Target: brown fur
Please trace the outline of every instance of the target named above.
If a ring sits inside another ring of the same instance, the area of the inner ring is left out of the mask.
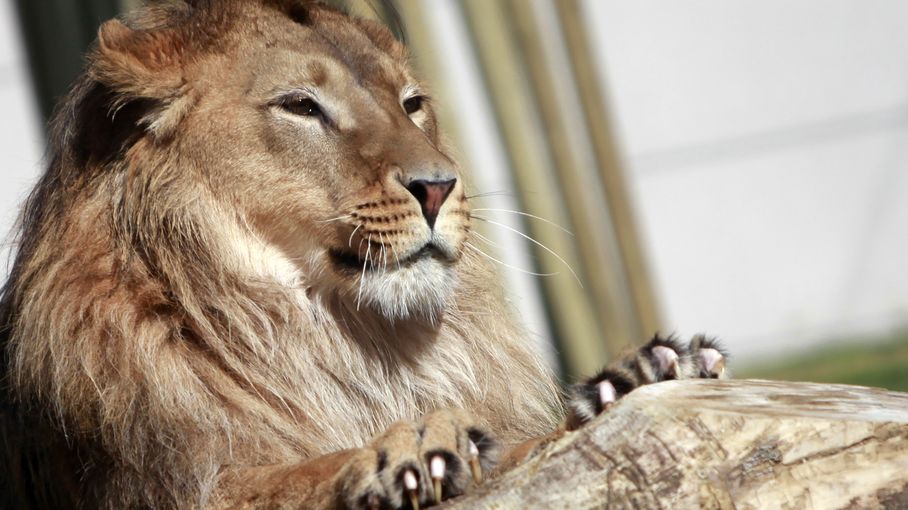
[[[4,380],[2,424],[10,504],[58,507],[196,507],[218,504],[220,480],[252,466],[285,466],[364,444],[396,420],[417,418],[430,410],[449,407],[467,408],[506,444],[553,431],[561,412],[555,384],[504,304],[489,266],[463,246],[471,230],[461,177],[438,217],[435,256],[412,263],[407,278],[394,264],[417,253],[430,235],[415,200],[399,182],[434,169],[458,173],[442,144],[430,103],[410,118],[401,108],[401,90],[417,84],[407,67],[405,50],[382,26],[349,18],[324,6],[291,1],[221,1],[148,7],[127,20],[106,22],[83,75],[53,120],[48,169],[29,198],[22,215],[18,253],[0,302]],[[303,86],[316,89],[329,121],[291,116],[276,103],[279,94]],[[335,264],[332,249],[366,260],[362,272]]]

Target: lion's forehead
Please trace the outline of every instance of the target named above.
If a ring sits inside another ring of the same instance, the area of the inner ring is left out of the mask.
[[[316,50],[299,50],[291,48],[269,48],[247,56],[248,65],[236,64],[245,68],[246,78],[251,83],[250,92],[264,95],[297,89],[304,90],[310,89],[335,91],[339,95],[352,93],[357,89],[369,90],[372,94],[381,93],[397,98],[403,90],[415,82],[406,70],[390,64],[381,67],[375,66],[368,69],[352,66],[350,62],[333,54]]]
[[[415,81],[410,71],[404,47],[392,37],[386,28],[363,21],[355,21],[331,11],[319,11],[305,24],[296,23],[283,14],[266,10],[255,12],[255,22],[235,25],[239,33],[239,44],[231,45],[238,53],[238,58],[233,67],[243,66],[268,80],[289,82],[305,80],[314,86],[329,86],[341,83],[354,83],[371,88],[382,88],[396,93],[406,85]]]

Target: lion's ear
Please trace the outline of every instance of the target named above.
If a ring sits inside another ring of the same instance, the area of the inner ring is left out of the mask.
[[[187,54],[186,39],[179,29],[135,30],[115,19],[104,23],[99,30],[97,53],[91,67],[93,78],[112,90],[118,97],[118,102],[124,104],[136,100],[150,101],[152,106],[140,122],[155,136],[162,137],[172,133],[194,102],[192,92],[183,76],[184,62]]]

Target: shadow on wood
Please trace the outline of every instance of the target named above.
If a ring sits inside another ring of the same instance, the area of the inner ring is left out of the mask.
[[[740,508],[908,508],[908,394],[852,386],[748,380],[722,381],[691,380],[660,383],[638,389],[584,429],[564,435],[526,463],[465,497],[449,502],[444,508]]]

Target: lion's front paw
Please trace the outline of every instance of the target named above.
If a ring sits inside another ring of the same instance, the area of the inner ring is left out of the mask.
[[[592,378],[572,386],[569,404],[568,428],[575,428],[591,420],[619,399],[639,386],[667,380],[694,378],[725,378],[727,353],[716,340],[701,335],[695,336],[688,347],[674,337],[662,338],[657,335],[646,345],[618,359]]]
[[[358,452],[344,467],[340,480],[339,492],[341,505],[353,509],[417,509],[462,494],[472,483],[480,483],[484,473],[488,473],[494,465],[497,455],[494,441],[477,424],[468,413],[458,410],[441,410],[425,416],[421,423],[403,422],[395,423],[369,445]]]

